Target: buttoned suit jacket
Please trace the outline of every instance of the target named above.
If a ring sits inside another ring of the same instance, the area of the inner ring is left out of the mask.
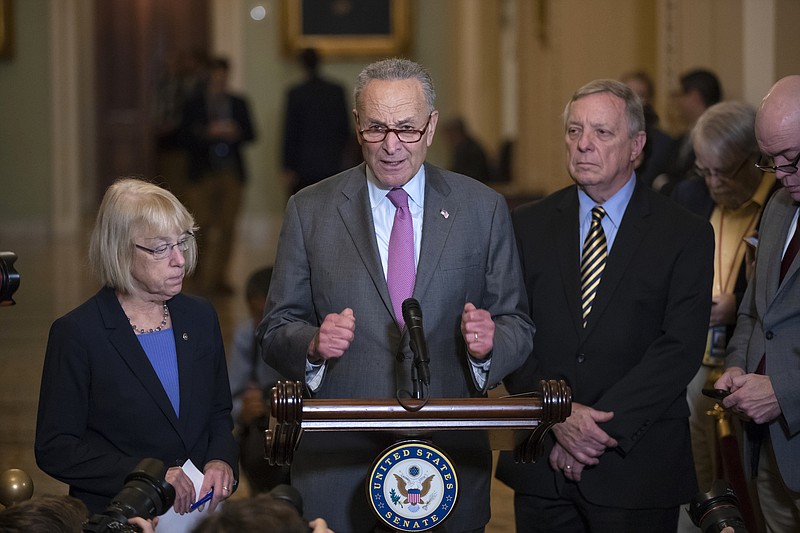
[[[726,366],[743,368],[748,373],[754,373],[762,356],[766,356],[766,373],[770,379],[782,412],[780,416],[769,423],[770,437],[782,478],[787,487],[794,491],[800,491],[800,382],[800,296],[797,291],[800,286],[800,254],[795,258],[785,276],[783,282],[779,283],[780,266],[790,225],[797,206],[784,188],[774,194],[765,209],[761,222],[754,275],[746,291],[737,316],[737,324],[728,347]],[[749,464],[751,449],[749,439],[743,439],[745,464]]]
[[[541,379],[564,379],[571,385],[574,401],[615,415],[612,420],[599,426],[619,443],[617,448],[607,450],[599,459],[598,465],[585,468],[578,486],[584,497],[593,504],[622,508],[668,508],[688,501],[698,492],[690,444],[686,388],[702,362],[710,312],[714,241],[711,225],[638,181],[617,232],[585,329],[581,319],[579,203],[575,185],[557,192],[541,201],[518,208],[512,214],[536,336],[532,356],[524,366],[504,381],[512,394],[530,390]],[[509,452],[502,452],[496,476],[520,493],[557,498],[566,481],[561,472],[552,471],[547,458],[556,439],[551,433],[547,439],[544,458],[535,464],[514,464]]]
[[[54,322],[50,331],[42,376],[35,442],[36,461],[42,470],[69,485],[71,494],[84,501],[92,512],[102,512],[123,486],[125,478],[143,458],[161,459],[167,468],[182,464],[189,458],[201,470],[211,459],[219,459],[230,465],[238,479],[238,448],[232,434],[231,401],[223,344],[216,312],[207,301],[180,294],[168,301],[177,354],[180,395],[180,417],[175,411],[158,377],[136,337],[112,289],[104,288],[80,306]]]
[[[364,164],[305,188],[288,201],[264,318],[259,328],[265,360],[288,379],[304,381],[307,347],[327,314],[352,308],[355,318],[354,339],[342,357],[327,361],[324,376],[314,398],[394,398],[399,390],[411,390],[409,336],[397,327],[379,254],[369,200],[366,172]],[[524,361],[531,348],[534,329],[527,315],[522,280],[508,209],[503,197],[475,180],[425,164],[426,178],[421,247],[413,296],[420,304],[430,357],[430,397],[458,398],[484,396],[485,390],[475,385],[460,328],[462,310],[467,301],[490,312],[495,322],[494,346],[487,384],[494,384]],[[398,436],[378,434],[308,434],[304,435],[292,467],[292,482],[304,496],[307,516],[323,516],[336,532],[368,531],[375,522],[366,500],[365,480],[372,460]],[[463,502],[444,526],[446,531],[463,531],[481,527],[488,521],[491,456],[485,435],[466,432],[433,434],[432,439],[451,455],[458,473]]]

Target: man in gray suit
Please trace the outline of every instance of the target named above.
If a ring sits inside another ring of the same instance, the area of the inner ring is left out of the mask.
[[[366,66],[356,81],[354,118],[365,163],[305,188],[288,201],[264,318],[259,328],[264,359],[288,379],[303,381],[313,398],[402,398],[412,387],[412,354],[400,307],[402,299],[390,294],[395,216],[405,209],[413,220],[413,246],[408,250],[414,282],[407,295],[418,300],[424,317],[430,363],[429,397],[458,398],[485,396],[486,390],[523,363],[531,350],[534,328],[528,316],[521,273],[505,198],[475,180],[425,163],[426,153],[433,140],[438,119],[432,82],[426,70],[409,60],[389,59]],[[364,483],[372,460],[399,436],[374,433],[320,434],[305,434],[292,464],[291,481],[304,497],[306,515],[325,517],[332,529],[340,533],[372,531],[377,521],[368,507]],[[426,436],[448,453],[459,475],[460,502],[440,531],[482,531],[488,521],[491,455],[486,436],[479,432],[441,432]],[[408,206],[395,207],[396,188],[408,195]]]
[[[732,392],[722,403],[749,422],[744,447],[745,463],[751,465],[768,532],[800,531],[800,384],[800,260],[796,256],[800,238],[798,227],[798,203],[800,199],[800,76],[794,75],[779,80],[763,100],[756,116],[756,137],[764,159],[757,166],[766,172],[775,172],[783,187],[772,196],[763,213],[754,276],[747,289],[738,312],[736,328],[728,347],[725,372],[714,386]]]

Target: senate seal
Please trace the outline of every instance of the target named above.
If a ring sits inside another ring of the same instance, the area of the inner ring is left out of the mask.
[[[395,530],[406,532],[418,532],[427,531],[441,524],[451,513],[456,503],[458,494],[458,484],[457,475],[452,463],[445,453],[429,443],[418,441],[403,441],[387,449],[376,459],[367,482],[367,493],[373,509],[376,514],[386,525]]]

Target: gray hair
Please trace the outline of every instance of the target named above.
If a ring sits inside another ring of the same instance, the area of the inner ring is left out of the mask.
[[[160,186],[137,178],[125,178],[117,181],[108,188],[101,203],[90,240],[89,261],[92,272],[102,284],[128,294],[135,289],[131,272],[135,250],[134,237],[139,232],[152,232],[157,235],[180,234],[196,231],[193,217],[173,194]],[[184,252],[186,275],[193,273],[197,260],[196,240],[191,239],[189,249]]]
[[[432,80],[428,72],[419,64],[409,60],[400,58],[389,58],[367,65],[357,77],[354,89],[354,100],[356,109],[358,109],[361,95],[369,82],[373,80],[400,80],[415,79],[419,81],[422,87],[429,114],[435,110],[435,91]]]
[[[723,161],[729,161],[740,158],[745,154],[750,155],[755,153],[759,150],[755,134],[755,108],[746,103],[729,101],[716,104],[708,108],[700,117],[691,132],[691,141],[697,153],[699,145],[703,151]]]
[[[627,117],[629,138],[633,138],[641,131],[645,131],[645,122],[643,110],[640,98],[625,84],[617,80],[609,79],[599,79],[590,82],[579,89],[575,92],[566,106],[563,115],[564,125],[566,129],[568,119],[572,104],[579,99],[595,94],[604,93],[609,93],[623,100],[625,104],[625,109]]]

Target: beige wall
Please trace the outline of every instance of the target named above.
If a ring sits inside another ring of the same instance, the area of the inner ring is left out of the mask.
[[[0,154],[0,239],[5,230],[25,231],[43,230],[48,225],[52,201],[49,192],[54,170],[51,165],[52,123],[49,107],[51,95],[49,52],[49,0],[15,1],[14,22],[16,32],[14,60],[0,62]],[[0,250],[4,249],[1,239]]]
[[[761,38],[770,40],[775,48],[775,72],[776,80],[787,75],[800,73],[800,39],[797,38],[800,25],[800,2],[796,0],[775,0],[775,25],[774,32],[770,32],[765,27]]]
[[[564,170],[562,113],[566,102],[575,90],[589,81],[599,78],[615,78],[634,68],[644,68],[652,72],[652,35],[641,29],[653,27],[654,2],[638,0],[607,0],[600,2],[589,0],[561,0],[557,2],[545,2],[546,8],[542,10],[541,3],[521,2],[518,19],[520,55],[519,136],[516,149],[515,174],[519,179],[515,185],[520,192],[549,193],[571,182]]]

